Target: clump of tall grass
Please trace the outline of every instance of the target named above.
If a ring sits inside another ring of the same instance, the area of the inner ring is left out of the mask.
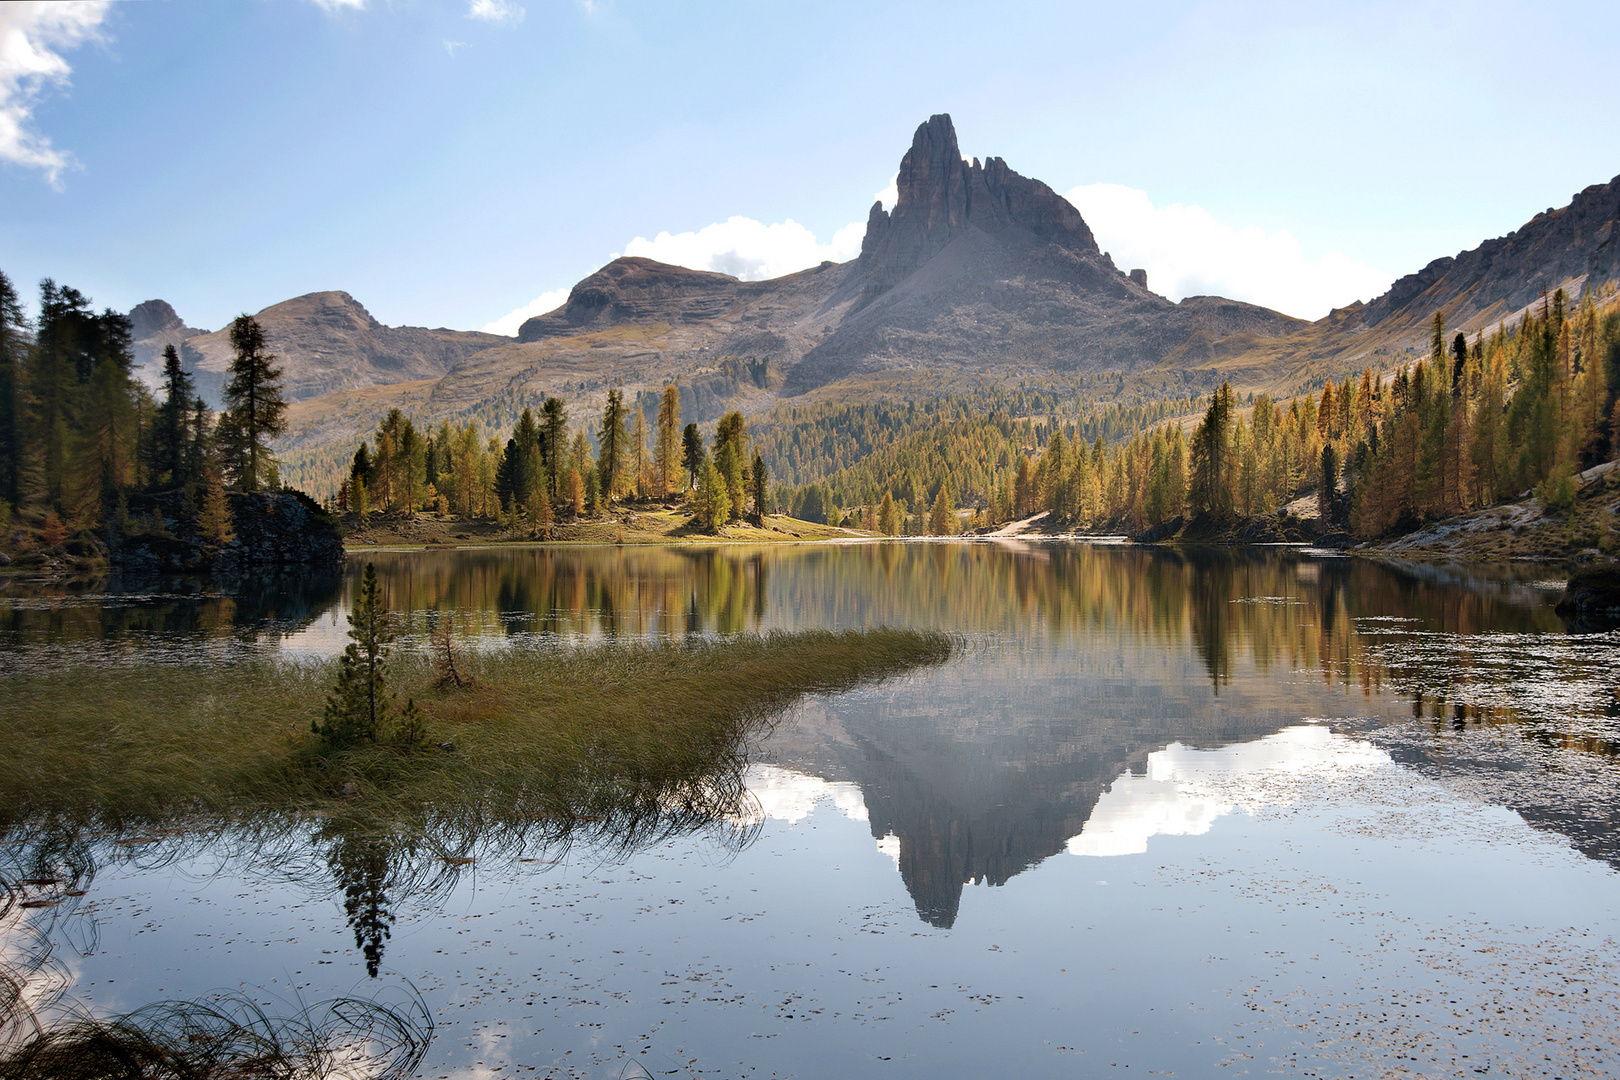
[[[291,1016],[272,1016],[244,997],[206,1001],[163,1002],[112,1018],[81,1017],[43,1027],[30,1039],[0,1054],[0,1080],[104,1080],[115,1077],[131,1080],[325,1080],[331,1076],[354,1080],[403,1080],[415,1071],[431,1039],[433,1024],[424,1006],[396,1008],[357,999],[343,999],[305,1009]]]

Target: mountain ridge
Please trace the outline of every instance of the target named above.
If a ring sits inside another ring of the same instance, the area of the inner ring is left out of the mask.
[[[963,160],[949,115],[939,114],[920,125],[901,161],[894,209],[873,205],[859,257],[759,282],[632,257],[615,259],[577,283],[562,306],[524,322],[515,339],[474,332],[381,326],[346,292],[312,293],[263,310],[271,346],[287,366],[294,429],[284,448],[296,454],[362,434],[373,425],[393,393],[432,421],[472,419],[497,428],[550,394],[567,398],[576,417],[589,417],[612,386],[650,412],[663,385],[679,386],[684,419],[705,422],[732,408],[759,416],[783,404],[923,398],[978,387],[1045,385],[1074,388],[1107,375],[1116,392],[1148,397],[1206,392],[1226,379],[1239,389],[1287,395],[1371,365],[1382,370],[1426,346],[1434,311],[1445,311],[1448,326],[1470,332],[1516,318],[1547,290],[1593,288],[1620,277],[1620,178],[1577,192],[1569,206],[1536,215],[1517,230],[1403,276],[1383,295],[1343,307],[1312,323],[1229,298],[1197,296],[1174,302],[1148,289],[1145,274],[1118,269],[1076,209],[1045,183],[1019,174],[999,158]],[[196,332],[154,307],[142,313],[152,338],[182,335],[181,350],[206,390],[218,387],[229,361],[227,331]]]

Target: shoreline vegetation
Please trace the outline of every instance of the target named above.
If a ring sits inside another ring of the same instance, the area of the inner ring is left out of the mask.
[[[338,673],[339,661],[249,658],[222,665],[199,661],[132,666],[78,665],[0,674],[0,738],[9,748],[0,763],[0,836],[44,816],[120,831],[270,811],[358,813],[382,821],[437,827],[587,817],[604,793],[625,792],[656,803],[740,761],[744,741],[804,694],[837,691],[947,659],[956,645],[942,633],[878,628],[870,631],[777,633],[722,638],[557,646],[516,643],[498,652],[456,651],[456,664],[467,685],[439,685],[439,659],[429,651],[401,650],[389,658],[389,693],[417,703],[426,731],[424,750],[403,753],[380,743],[332,751],[310,733]]]
[[[324,490],[322,505],[353,547],[503,543],[754,543],[864,537],[987,535],[1045,513],[1044,532],[1227,544],[1317,541],[1402,557],[1611,561],[1615,556],[1615,476],[1582,482],[1620,452],[1620,301],[1611,284],[1587,289],[1574,306],[1562,290],[1494,334],[1450,335],[1436,312],[1429,356],[1359,373],[1286,401],[1220,384],[1200,418],[1190,396],[1096,415],[1097,402],[1019,390],[991,397],[822,406],[755,418],[728,411],[707,431],[681,417],[681,390],[608,391],[601,413],[576,417],[558,395],[522,408],[505,441],[470,417],[429,428],[394,407],[352,454],[335,448],[314,472],[306,461],[297,474]],[[0,577],[55,579],[98,574],[134,538],[148,550],[186,536],[195,570],[241,554],[242,496],[285,490],[275,447],[287,431],[281,372],[255,319],[244,314],[230,327],[234,356],[221,410],[211,411],[173,347],[165,351],[158,387],[135,378],[131,320],[47,279],[32,327],[9,280],[0,273]],[[255,561],[297,562],[290,540],[284,552],[254,551]]]
[[[733,848],[749,842],[761,821],[746,785],[749,746],[804,695],[841,691],[949,659],[959,644],[947,634],[914,630],[814,631],[566,645],[516,642],[493,652],[462,648],[451,616],[440,615],[424,649],[400,649],[375,568],[368,563],[350,619],[350,645],[335,661],[255,656],[228,663],[59,664],[0,673],[0,914],[18,944],[0,963],[0,1080],[118,1075],[198,1077],[361,1075],[404,1078],[416,1067],[432,1036],[432,1017],[420,1001],[404,1009],[348,998],[274,1018],[244,996],[157,1002],[120,1016],[104,1017],[22,991],[50,961],[50,940],[30,920],[73,909],[87,894],[98,864],[140,852],[143,861],[177,858],[200,843],[321,892],[338,892],[368,974],[377,978],[400,896],[440,896],[481,854],[521,860],[587,839],[612,858],[679,834],[704,833]]]

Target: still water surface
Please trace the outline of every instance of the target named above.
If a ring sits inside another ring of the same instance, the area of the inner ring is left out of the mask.
[[[410,648],[443,613],[455,613],[478,649],[518,639],[567,640],[892,625],[947,629],[964,642],[950,663],[858,690],[802,700],[750,752],[749,801],[734,821],[627,849],[606,836],[520,857],[492,842],[468,863],[402,870],[387,852],[307,830],[262,855],[240,836],[180,837],[101,849],[86,895],[56,909],[10,910],[0,948],[48,941],[29,993],[110,1013],[226,989],[277,1004],[348,996],[424,1003],[437,1025],[422,1076],[915,1076],[1059,1075],[1610,1076],[1620,1073],[1620,835],[1616,831],[1616,633],[1566,628],[1533,576],[1377,564],[1285,550],[1191,555],[1084,544],[893,543],[748,549],[520,549],[374,555],[392,609],[410,612]],[[265,583],[237,596],[191,595],[140,582],[82,595],[0,597],[0,665],[147,664],[272,652],[322,656],[341,650],[357,563],[343,580]]]

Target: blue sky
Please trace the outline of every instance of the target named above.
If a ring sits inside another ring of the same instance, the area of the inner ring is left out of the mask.
[[[478,329],[548,297],[627,250],[765,275],[853,250],[873,197],[888,186],[916,125],[936,111],[952,113],[966,155],[992,155],[1072,196],[1121,264],[1149,266],[1150,283],[1168,295],[1217,290],[1308,316],[1380,290],[1393,277],[1515,226],[1620,171],[1620,134],[1610,89],[1620,4],[1496,3],[692,3],[604,0],[145,1],[122,4],[0,4],[0,267],[27,292],[46,274],[120,310],[162,296],[191,324],[214,328],[236,315],[315,289],[347,289],[384,322]]]

